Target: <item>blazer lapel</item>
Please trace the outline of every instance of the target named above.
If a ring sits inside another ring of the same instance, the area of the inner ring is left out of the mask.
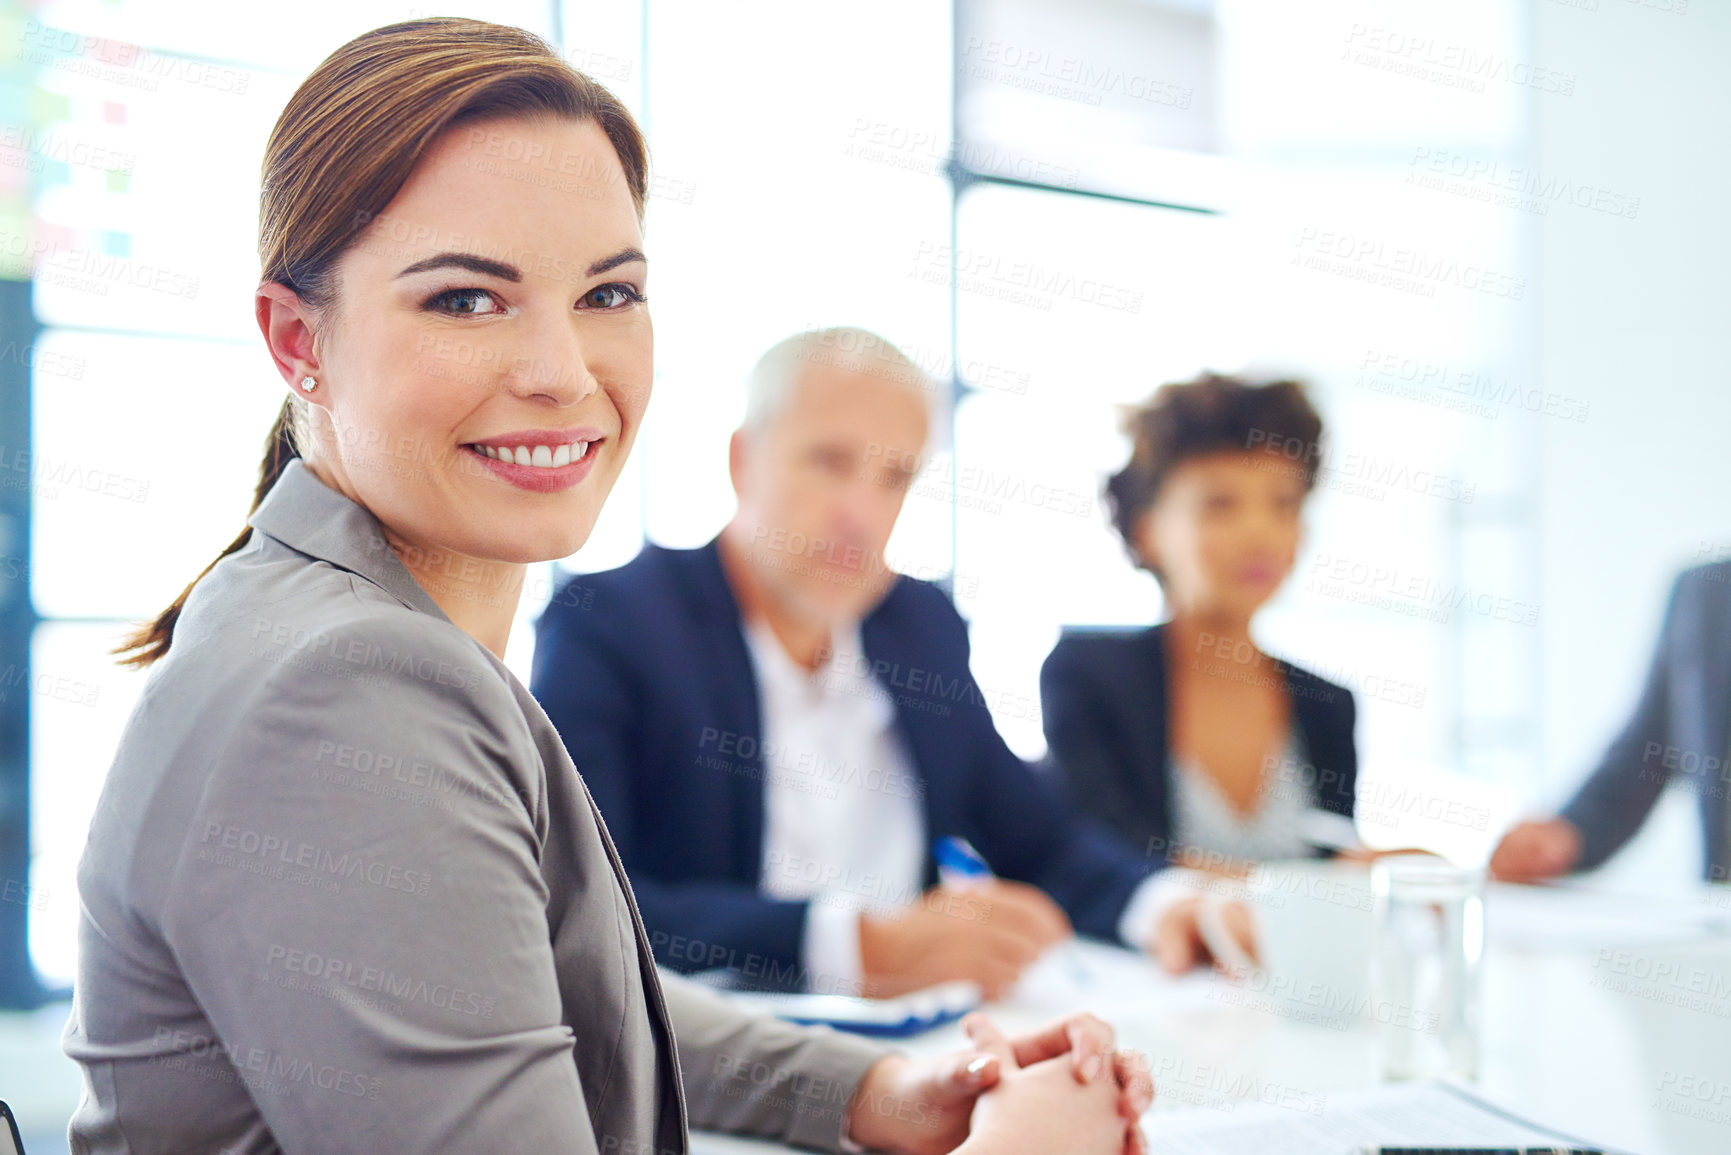
[[[687,1107],[676,1056],[676,1042],[654,962],[652,950],[626,873],[604,820],[587,787],[541,706],[515,676],[509,678],[513,693],[533,727],[546,733],[537,735],[542,750],[553,750],[559,766],[547,768],[549,773],[567,774],[579,784],[616,882],[625,896],[634,931],[643,987],[649,999],[651,1020],[659,1037],[657,1051],[666,1066],[666,1082],[673,1088],[671,1120],[665,1102],[663,1106],[663,1125],[677,1125],[677,1135],[683,1137],[689,1134]]]
[[[722,729],[741,735],[741,748],[749,737],[756,773],[726,775],[732,822],[725,827],[731,834],[729,853],[732,879],[755,887],[759,881],[763,852],[764,800],[767,760],[763,746],[761,700],[754,667],[744,637],[741,613],[721,566],[718,537],[691,555],[688,590],[702,660],[714,673],[704,678],[713,696],[713,709]]]

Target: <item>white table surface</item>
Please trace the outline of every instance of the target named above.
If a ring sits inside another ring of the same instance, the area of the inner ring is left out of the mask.
[[[1485,1096],[1539,1122],[1621,1150],[1664,1155],[1721,1155],[1731,1151],[1731,887],[1652,899],[1493,885],[1488,892],[1481,1072],[1476,1086]],[[1314,1111],[1333,1093],[1377,1084],[1376,1024],[1365,1021],[1332,1027],[1306,1023],[1263,999],[1236,997],[1228,979],[1201,972],[1173,980],[1132,952],[1094,943],[1078,943],[1088,982],[1058,954],[1037,965],[1009,997],[985,1008],[1012,1034],[1076,1010],[1088,1009],[1113,1023],[1122,1045],[1145,1051],[1155,1071],[1156,1109],[1227,1111],[1249,1100]],[[694,1135],[694,1151],[708,1155],[781,1150],[777,1145],[702,1132]],[[966,1043],[958,1025],[897,1043],[912,1054],[941,1053]]]

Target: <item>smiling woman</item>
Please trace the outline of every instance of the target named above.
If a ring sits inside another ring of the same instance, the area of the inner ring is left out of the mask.
[[[847,1142],[907,1152],[1124,1151],[1152,1089],[1126,1060],[1102,1064],[1112,1033],[1086,1015],[1017,1042],[979,1024],[975,1050],[917,1063],[857,1039],[745,1015],[715,994],[659,974],[617,853],[564,746],[542,709],[501,660],[527,563],[566,556],[583,545],[635,439],[649,396],[653,349],[640,225],[646,185],[645,146],[625,109],[529,33],[468,19],[397,23],[356,38],[318,66],[289,101],[266,147],[256,319],[288,396],[267,443],[247,530],[121,653],[152,670],[106,777],[79,869],[79,965],[64,1047],[82,1065],[87,1091],[70,1128],[74,1151],[686,1151],[688,1122],[836,1150]]]
[[[648,398],[653,362],[640,227],[647,186],[647,154],[634,122],[617,100],[524,33],[478,22],[424,21],[377,30],[346,45],[315,70],[286,106],[266,151],[261,202],[259,318],[280,371],[303,390],[290,393],[267,440],[254,510],[291,458],[302,455],[318,478],[382,517],[425,585],[459,586],[465,558],[506,558],[518,562],[566,556],[581,545],[621,469]],[[122,648],[134,664],[147,665],[166,652],[186,594]],[[532,473],[535,446],[586,445],[575,463]],[[510,620],[494,611],[485,632],[495,653],[502,651]],[[533,520],[532,536],[500,517],[502,507]],[[338,292],[366,323],[344,325]],[[364,76],[366,102],[342,98]],[[510,214],[481,211],[504,197],[514,206]],[[245,546],[250,526],[222,554]],[[438,53],[437,84],[426,69]]]

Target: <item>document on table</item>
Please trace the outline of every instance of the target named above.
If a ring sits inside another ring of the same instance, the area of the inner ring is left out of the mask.
[[[1433,1083],[1396,1085],[1330,1094],[1318,1113],[1301,1113],[1265,1104],[1242,1104],[1231,1114],[1201,1107],[1149,1112],[1141,1121],[1152,1149],[1166,1155],[1263,1155],[1269,1151],[1289,1155],[1356,1155],[1361,1147],[1380,1145],[1423,1147],[1493,1147],[1558,1145],[1591,1146],[1580,1140],[1520,1118],[1451,1085]]]
[[[1704,888],[1687,894],[1631,895],[1599,891],[1578,883],[1557,883],[1533,886],[1493,885],[1488,889],[1485,908],[1488,937],[1503,946],[1553,948],[1648,945],[1724,935],[1731,930],[1731,887]]]

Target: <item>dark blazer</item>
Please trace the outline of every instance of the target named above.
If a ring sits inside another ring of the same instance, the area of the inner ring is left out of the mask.
[[[714,542],[694,551],[650,547],[621,569],[576,578],[559,591],[540,620],[530,686],[576,759],[619,850],[660,963],[678,971],[720,966],[748,969],[756,976],[796,984],[808,902],[767,898],[758,892],[763,846],[765,764],[759,693],[738,610]],[[1000,876],[1040,886],[1064,908],[1079,933],[1115,939],[1116,921],[1137,884],[1161,864],[1123,844],[1065,804],[1059,786],[1014,756],[998,734],[970,669],[967,627],[941,589],[902,576],[861,626],[864,651],[877,679],[894,696],[896,724],[920,783],[928,841],[951,834],[969,839]],[[937,881],[928,848],[923,881]]]
[[[1704,832],[1704,877],[1725,882],[1731,869],[1731,848],[1727,844],[1727,792],[1731,787],[1731,769],[1726,765],[1731,746],[1731,563],[1721,562],[1693,568],[1679,575],[1671,594],[1648,676],[1632,717],[1561,814],[1580,829],[1584,841],[1580,869],[1593,868],[1606,860],[1640,828],[1668,781],[1681,780],[1697,793]]]
[[[1185,848],[1174,845],[1171,808],[1171,773],[1168,731],[1166,626],[1137,630],[1067,629],[1041,669],[1043,727],[1053,758],[1080,806],[1150,855],[1172,859]],[[1308,751],[1308,762],[1289,771],[1316,785],[1319,803],[1325,810],[1352,818],[1357,767],[1354,739],[1355,705],[1351,691],[1277,659],[1276,664],[1292,704],[1294,720]]]

